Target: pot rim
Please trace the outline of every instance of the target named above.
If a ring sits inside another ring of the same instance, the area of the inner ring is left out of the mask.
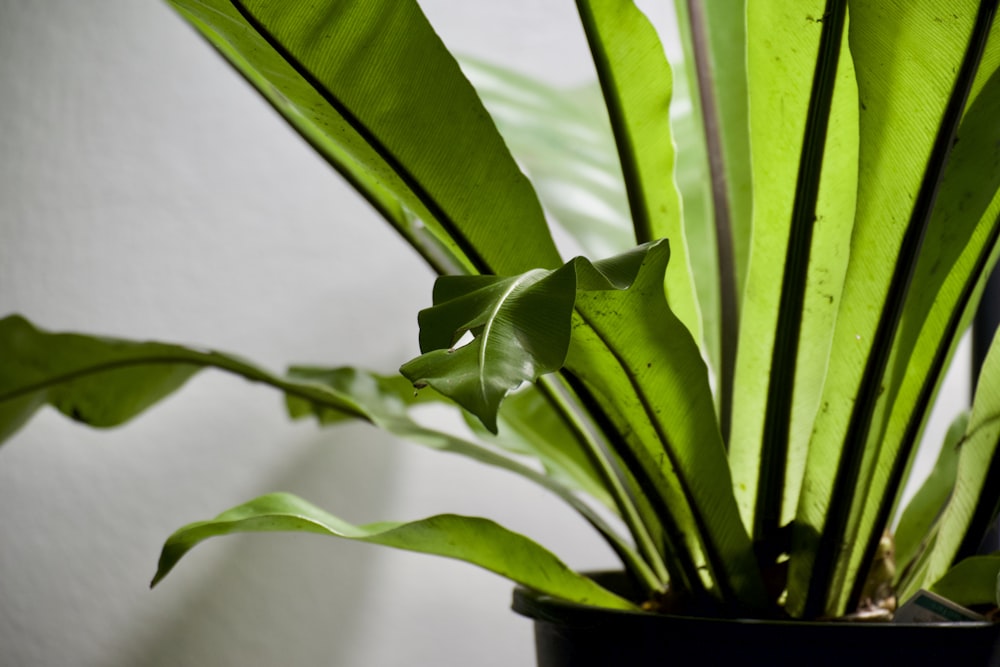
[[[614,625],[641,623],[652,625],[671,623],[694,623],[719,624],[720,630],[733,625],[745,626],[764,625],[791,628],[849,628],[864,632],[863,628],[894,628],[898,631],[917,628],[923,631],[948,630],[981,631],[992,629],[1000,633],[1000,623],[994,623],[987,620],[931,623],[856,622],[844,621],[814,621],[774,619],[704,617],[614,609],[583,604],[565,600],[522,586],[517,586],[513,592],[511,608],[514,612],[538,622],[575,626]],[[619,594],[627,594],[631,587],[623,571],[606,570],[582,573]]]

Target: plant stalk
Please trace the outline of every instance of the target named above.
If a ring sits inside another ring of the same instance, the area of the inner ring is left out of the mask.
[[[731,426],[733,395],[739,320],[738,291],[739,287],[736,269],[729,197],[719,108],[713,85],[712,65],[709,44],[709,32],[702,0],[686,0],[697,87],[709,165],[718,265],[720,309],[720,363],[718,383],[720,427],[724,442],[728,443]]]
[[[548,375],[540,378],[537,386],[550,403],[557,409],[567,425],[584,446],[590,460],[595,466],[630,532],[643,559],[633,559],[628,563],[634,574],[638,576],[649,592],[662,591],[669,575],[661,554],[657,549],[648,530],[624,485],[620,474],[608,456],[607,450],[594,436],[593,430],[586,425],[568,395],[569,389],[558,381],[554,376]]]

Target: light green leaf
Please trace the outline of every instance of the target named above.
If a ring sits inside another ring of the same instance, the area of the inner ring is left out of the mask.
[[[907,462],[916,454],[922,425],[959,340],[972,318],[985,280],[996,260],[1000,221],[1000,158],[996,148],[1000,139],[1000,71],[981,68],[977,78],[987,82],[976,87],[979,93],[968,107],[958,131],[958,141],[949,160],[915,270],[893,355],[886,392],[892,409],[883,432],[876,470],[859,503],[864,509],[858,535],[875,537],[892,514]],[[857,539],[851,554],[851,572],[858,568],[867,551],[866,539]],[[1000,25],[994,25],[991,45],[1000,52]],[[964,142],[962,137],[976,137]]]
[[[718,133],[718,165],[713,166],[711,179],[719,190],[713,194],[715,215],[719,215],[720,202],[724,204],[732,244],[735,278],[736,298],[741,300],[746,278],[750,241],[752,206],[752,183],[750,163],[750,131],[748,99],[746,0],[719,2],[710,0],[683,1],[675,2],[684,49],[689,93],[680,97],[680,79],[675,81],[674,104],[682,103],[689,97],[694,107],[691,118],[714,124],[714,128],[702,131]],[[690,134],[677,125],[678,164],[685,163],[683,142],[691,140]],[[703,38],[706,61],[700,65],[697,61],[695,41]],[[697,36],[693,18],[696,11],[700,11],[705,31]],[[684,194],[685,217],[687,217],[689,196]],[[697,73],[701,65],[708,76],[701,78]],[[706,83],[710,90],[699,89]],[[679,186],[680,182],[682,170],[678,169]]]
[[[487,519],[451,515],[440,515],[408,523],[381,523],[358,526],[346,522],[291,494],[276,493],[263,496],[227,511],[212,520],[193,523],[179,529],[165,543],[152,585],[159,583],[188,551],[205,539],[226,534],[253,532],[306,532],[342,538],[457,559],[471,563],[543,593],[577,603],[621,609],[636,609],[635,605],[609,592],[585,577],[574,572],[547,550],[522,535],[510,531]]]
[[[578,317],[566,368],[610,421],[619,440],[611,443],[618,457],[627,462],[635,478],[636,494],[655,515],[648,524],[661,526],[674,587],[697,594],[703,585],[699,568],[704,567],[712,581],[710,595],[736,601],[747,609],[763,606],[763,590],[749,540],[735,504],[725,452],[715,415],[707,368],[689,331],[671,311],[664,296],[662,277],[670,254],[667,245],[652,246],[630,290],[580,294],[577,300]]]
[[[984,605],[995,606],[1000,603],[998,599],[998,574],[1000,574],[1000,554],[969,557],[959,562],[940,579],[930,587],[930,591],[963,606]]]
[[[274,375],[236,357],[226,354],[155,342],[137,342],[67,333],[50,333],[39,329],[20,316],[12,315],[0,320],[0,356],[5,360],[0,366],[0,441],[10,436],[41,407],[48,403],[73,420],[95,427],[113,427],[127,422],[178,389],[193,375],[203,368],[216,368],[312,401],[344,415],[363,416],[357,405],[348,398],[316,383],[291,380]]]
[[[669,117],[672,73],[655,29],[631,0],[577,0],[577,6],[595,63],[617,145],[637,241],[642,242],[665,238],[671,241],[673,259],[666,275],[667,297],[672,309],[701,346],[702,340],[701,318],[690,265],[679,197],[674,179],[674,149]]]
[[[402,213],[393,199],[414,212],[461,271],[515,273],[531,268],[558,266],[560,259],[546,227],[542,210],[527,179],[520,172],[474,91],[413,0],[356,0],[333,3],[200,0],[172,0],[172,4],[238,68],[315,148],[353,182],[419,250],[422,242],[420,227]],[[440,270],[447,267],[433,258],[435,248],[423,251]]]
[[[898,575],[902,576],[921,552],[929,545],[933,527],[937,522],[954,488],[957,470],[959,446],[969,421],[969,413],[965,412],[959,415],[950,425],[936,462],[931,472],[919,490],[912,498],[901,516],[894,535],[895,549],[895,559]]]
[[[547,211],[589,257],[603,257],[622,252],[634,245],[627,197],[607,112],[597,82],[566,91],[502,68],[463,57],[463,69],[475,85],[516,157],[529,175]],[[705,152],[698,118],[693,115],[686,82],[682,77],[674,81],[670,115],[676,147],[676,182],[683,199],[684,225],[703,324],[704,348],[714,368],[719,368],[719,308],[717,262]]]
[[[773,540],[776,529],[791,520],[797,503],[813,419],[818,407],[833,325],[840,302],[840,287],[848,258],[857,182],[857,101],[852,62],[846,44],[840,45],[824,137],[806,135],[807,127],[819,136],[824,109],[811,103],[822,35],[833,23],[818,20],[825,12],[826,0],[747,1],[750,135],[753,167],[753,230],[746,289],[742,306],[729,451],[737,497],[745,524],[753,527],[755,539]],[[818,91],[830,92],[825,82],[815,82]],[[793,301],[782,308],[783,297]],[[786,316],[800,314],[798,322]],[[803,301],[794,304],[796,293]]]
[[[857,589],[844,549],[857,542],[873,545],[876,535],[858,535],[864,511],[864,493],[873,478],[889,396],[885,375],[918,256],[947,161],[948,152],[978,65],[979,48],[989,31],[989,18],[974,0],[850,0],[850,44],[858,82],[860,116],[859,188],[850,259],[834,334],[826,381],[814,430],[796,522],[797,530],[789,581],[789,607],[794,615],[835,615],[844,611]],[[949,17],[941,21],[913,21],[915,15]]]
[[[975,395],[969,423],[959,449],[958,468],[954,490],[940,520],[936,540],[930,552],[923,582],[934,582],[943,576],[956,560],[972,555],[982,539],[987,528],[995,519],[1000,501],[1000,384],[1000,337],[995,337],[983,365]]]
[[[580,256],[554,271],[538,269],[513,277],[485,276],[447,276],[437,279],[434,290],[434,306],[419,313],[421,356],[405,364],[400,371],[417,386],[429,385],[476,415],[491,432],[497,432],[497,412],[504,397],[522,384],[562,367],[570,341],[572,313],[578,290],[614,290],[628,288],[650,246],[641,246],[613,258],[594,263]],[[466,333],[473,336],[472,341],[457,348],[452,348]]]
[[[623,179],[606,110],[596,81],[574,89],[562,89],[498,66],[469,58],[461,58],[462,68],[479,93],[515,157],[528,174],[546,210],[560,227],[568,233],[587,257],[607,257],[623,252],[634,245]]]

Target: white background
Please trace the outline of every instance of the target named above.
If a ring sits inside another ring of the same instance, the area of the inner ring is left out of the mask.
[[[121,429],[94,433],[46,410],[0,450],[0,664],[5,666],[260,665],[524,665],[532,663],[531,623],[509,612],[510,583],[465,564],[312,536],[241,536],[209,541],[190,554],[155,591],[147,590],[162,542],[174,529],[269,491],[291,490],[354,522],[414,519],[445,511],[489,516],[542,541],[577,568],[612,565],[614,559],[576,516],[524,482],[447,455],[421,451],[361,425],[321,431],[311,423],[289,424],[278,393],[209,371],[145,416]],[[244,355],[277,371],[291,363],[354,364],[389,372],[416,354],[416,311],[428,303],[433,276],[396,236],[166,5],[155,0],[0,0],[0,314],[20,312],[47,328],[204,345]],[[507,62],[554,82],[577,83],[591,76],[592,69],[572,3],[434,1],[422,4],[453,50]]]
[[[163,539],[174,529],[271,490],[293,491],[354,522],[413,519],[446,511],[489,516],[544,543],[578,569],[613,565],[613,558],[582,522],[546,495],[509,475],[407,445],[359,424],[321,432],[312,423],[289,424],[277,393],[219,374],[207,372],[139,420],[112,432],[93,432],[46,411],[0,450],[0,664],[7,666],[258,665],[527,665],[532,663],[531,624],[508,611],[510,584],[468,565],[312,536],[236,536],[200,545],[154,592],[147,589]],[[243,355],[278,371],[291,363],[354,364],[389,372],[416,353],[416,311],[429,301],[432,276],[422,264],[205,44],[164,5],[154,0],[0,0],[0,313],[21,312],[44,327],[206,345]],[[507,63],[556,83],[578,83],[593,75],[572,2],[434,0],[421,3],[452,50]]]

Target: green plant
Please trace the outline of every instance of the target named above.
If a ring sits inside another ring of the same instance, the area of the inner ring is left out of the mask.
[[[623,228],[545,203],[589,255],[612,258],[563,262],[530,181],[521,172],[470,83],[412,1],[299,2],[172,0],[173,4],[440,274],[432,307],[420,313],[422,356],[402,366],[406,380],[352,369],[295,368],[279,376],[230,355],[176,346],[43,332],[16,315],[0,321],[0,437],[9,437],[46,403],[91,426],[115,426],[143,412],[203,368],[215,367],[283,391],[292,417],[314,417],[324,424],[357,418],[422,444],[456,452],[528,477],[567,501],[607,539],[654,605],[664,600],[704,613],[815,618],[840,614],[933,584],[968,604],[993,600],[997,557],[970,561],[998,506],[999,351],[988,357],[971,414],[960,418],[929,482],[901,516],[894,568],[874,567],[938,384],[996,258],[1000,211],[1000,29],[994,20],[997,1],[748,1],[745,15],[717,2],[680,5],[697,127],[682,133],[668,121],[673,79],[656,33],[628,0],[578,0],[598,72],[620,162],[597,161],[591,168],[621,170],[631,226]],[[183,528],[167,540],[154,584],[198,541],[229,532],[291,530],[314,532],[468,560],[538,590],[579,602],[625,608],[636,606],[573,572],[540,546],[485,519],[445,515],[405,524],[351,525],[298,498],[276,493]],[[425,401],[464,409],[473,434],[461,437],[422,425],[412,414]],[[561,120],[570,117],[551,93],[539,97]],[[507,142],[516,147],[529,128],[508,127]],[[604,516],[617,513],[630,539]],[[533,165],[543,192],[545,164]],[[705,162],[710,179],[691,178]]]

